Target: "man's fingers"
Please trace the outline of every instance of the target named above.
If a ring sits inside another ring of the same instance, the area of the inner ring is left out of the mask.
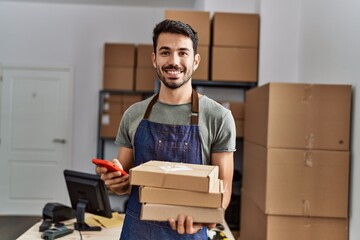
[[[185,232],[185,216],[181,214],[179,216],[178,214],[177,223],[177,230],[179,234],[184,234]]]

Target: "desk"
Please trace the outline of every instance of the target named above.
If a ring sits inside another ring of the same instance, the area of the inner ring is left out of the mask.
[[[108,228],[104,228],[100,231],[82,231],[81,234],[83,239],[89,239],[114,240],[119,239],[121,231],[124,218],[125,214],[119,214],[115,216],[117,221],[119,221],[120,225],[116,227]],[[41,239],[41,232],[39,232],[39,227],[42,221],[35,224],[16,240],[37,240]],[[80,233],[75,230],[74,232],[68,235],[64,236],[58,239],[65,240],[80,240]],[[225,230],[223,231],[226,236],[228,240],[235,240],[227,224],[224,223]],[[74,219],[62,222],[70,228],[73,229],[73,223],[75,222],[75,218]],[[94,215],[86,213],[85,216],[86,219],[91,217]]]

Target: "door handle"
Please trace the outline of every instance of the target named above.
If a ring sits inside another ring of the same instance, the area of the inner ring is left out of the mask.
[[[66,143],[66,140],[64,139],[53,139],[54,144],[55,143],[59,143],[64,144]]]

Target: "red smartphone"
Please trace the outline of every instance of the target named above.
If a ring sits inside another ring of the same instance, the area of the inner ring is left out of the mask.
[[[108,171],[112,172],[116,171],[120,171],[122,174],[123,175],[127,175],[129,174],[125,172],[125,171],[121,169],[111,162],[106,160],[100,159],[92,159],[92,162],[96,165],[100,167],[104,167],[108,169]]]

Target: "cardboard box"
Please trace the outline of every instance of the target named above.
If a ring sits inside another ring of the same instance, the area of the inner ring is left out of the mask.
[[[212,46],[212,58],[211,79],[218,81],[225,81],[248,82],[257,82],[258,74],[258,50],[254,48],[227,47],[218,47]]]
[[[135,67],[135,46],[134,44],[112,43],[105,43],[104,58],[104,66],[109,67]]]
[[[210,59],[209,50],[210,52],[210,47],[208,46],[198,46],[198,51],[197,51],[201,58],[200,63],[197,69],[193,74],[192,79],[195,80],[209,80],[209,75]]]
[[[144,68],[154,68],[152,63],[152,59],[153,45],[147,44],[139,44],[137,47],[137,58],[136,63],[137,61],[136,67],[139,68],[139,67]]]
[[[278,215],[268,215],[261,211],[254,202],[242,194],[241,206],[240,235],[240,240],[302,240],[306,239],[321,240],[319,239],[328,240],[348,240],[348,228],[349,226],[348,219],[344,218],[329,218],[307,217],[286,216]]]
[[[156,84],[156,81],[158,77],[156,71],[156,69],[152,67],[138,67],[136,70],[135,86],[135,90],[138,91],[145,91],[154,92]]]
[[[173,205],[186,206],[204,207],[213,208],[221,208],[222,204],[223,194],[224,190],[222,186],[222,181],[219,180],[217,185],[218,185],[217,191],[209,193],[182,190],[172,189],[163,188],[149,187],[144,186],[140,187],[140,202],[145,203],[152,203]]]
[[[130,169],[130,184],[133,185],[157,187],[204,192],[213,192],[219,175],[219,170],[218,166],[181,163],[161,161],[153,160]]]
[[[314,151],[290,149],[266,148],[262,146],[245,141],[244,146],[243,173],[242,192],[254,201],[264,213],[274,215],[280,215],[330,217],[348,218],[349,183],[349,174],[350,154],[346,151],[324,151],[320,150]]]
[[[244,119],[245,111],[245,103],[243,102],[239,102],[225,101],[220,103],[226,108],[230,110],[231,110],[232,114],[234,118],[239,120]]]
[[[114,138],[116,137],[119,126],[122,116],[122,114],[115,112],[108,112],[110,113],[106,113],[102,114],[100,132],[100,137],[107,138]]]
[[[168,221],[169,218],[177,219],[178,214],[182,214],[189,215],[193,217],[194,222],[205,223],[224,223],[224,208],[215,208],[195,207],[185,206],[169,205],[155,204],[147,203],[142,205],[142,209],[140,219],[143,220],[164,221]]]
[[[236,137],[238,137],[239,138],[244,136],[244,120],[242,119],[235,119],[236,133]]]
[[[231,13],[227,13],[215,12],[213,18],[213,46],[222,46],[239,47],[254,48],[258,48],[259,44],[259,33],[260,19],[258,14]]]
[[[277,148],[315,149],[349,151],[350,143],[351,98],[351,85],[310,84],[290,83],[269,83],[260,87],[254,88],[246,92],[245,125],[245,140],[265,146]]]
[[[210,12],[205,11],[175,10],[165,10],[165,19],[169,19],[181,21],[190,25],[198,34],[198,45],[202,45],[209,46],[210,44],[210,27],[211,23],[210,16]]]
[[[124,90],[133,91],[134,87],[134,70],[133,68],[125,67],[106,67],[104,68],[103,89],[110,90]]]

